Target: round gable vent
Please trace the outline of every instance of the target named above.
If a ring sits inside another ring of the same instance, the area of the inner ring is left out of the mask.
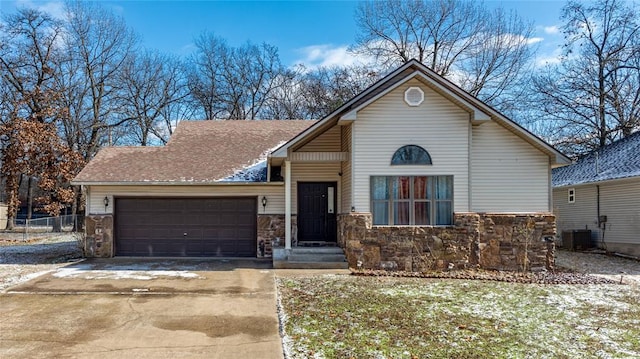
[[[410,106],[419,106],[424,100],[424,92],[418,87],[410,87],[405,91],[404,98],[405,102]]]

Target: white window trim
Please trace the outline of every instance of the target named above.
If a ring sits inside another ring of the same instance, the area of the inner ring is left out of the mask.
[[[567,200],[569,204],[575,203],[576,193],[575,188],[569,188],[567,192]]]
[[[451,202],[451,216],[452,224],[434,224],[434,223],[426,225],[422,224],[408,224],[404,225],[396,224],[374,224],[375,227],[392,226],[419,227],[444,227],[453,225],[454,215],[454,202],[453,200],[454,194],[451,195],[451,199],[436,199],[435,194],[433,199],[413,199],[413,184],[411,184],[411,199],[395,200],[391,197],[391,191],[388,198],[384,200],[374,200],[372,192],[374,187],[370,187],[370,202],[372,216],[373,214],[374,202],[387,202],[388,208],[388,223],[393,222],[393,202],[407,202],[412,205],[417,202],[423,202],[428,204],[431,208],[432,217],[429,218],[430,222],[436,222],[435,211],[438,202]],[[454,183],[454,175],[383,175],[381,176],[370,176],[370,180],[371,186],[373,177],[383,177],[387,179],[395,177],[446,177],[450,177],[452,186]],[[410,223],[415,223],[415,213],[410,208]]]

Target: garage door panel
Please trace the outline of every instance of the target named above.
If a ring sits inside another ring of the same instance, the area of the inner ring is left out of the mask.
[[[116,198],[115,215],[116,254],[136,256],[241,256],[254,257],[256,253],[257,198],[206,198],[202,199],[184,198]]]
[[[237,231],[237,236],[243,237],[252,235],[251,234],[251,230],[250,229],[238,228]]]

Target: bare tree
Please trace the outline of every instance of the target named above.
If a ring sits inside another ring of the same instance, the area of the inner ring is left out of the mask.
[[[301,66],[294,67],[296,68],[284,70],[275,80],[277,83],[270,99],[266,102],[264,110],[264,117],[270,119],[306,119],[307,115],[305,108],[305,100],[303,92],[303,78],[304,74]]]
[[[10,96],[10,112],[16,112],[22,114],[42,123],[54,121],[55,117],[48,111],[43,110],[53,103],[46,92],[55,90],[54,74],[59,56],[57,43],[60,39],[62,30],[60,23],[45,13],[31,9],[21,9],[16,14],[10,15],[5,18],[7,24],[0,43],[0,70],[2,74],[3,87],[7,89],[6,95]]]
[[[67,141],[81,152],[86,161],[94,156],[102,145],[110,142],[109,136],[112,128],[122,125],[129,119],[119,119],[116,115],[119,107],[118,96],[122,88],[118,75],[130,55],[136,51],[137,38],[120,17],[94,3],[76,1],[67,3],[67,14],[65,34],[65,44],[67,51],[67,56],[62,73],[67,77],[63,80],[68,88],[65,100],[70,108],[70,119],[65,124],[65,136]]]
[[[514,100],[507,101],[508,91],[516,85],[529,64],[533,52],[530,43],[534,28],[522,20],[517,14],[499,9],[489,11],[480,4],[474,2],[458,0],[413,0],[409,1],[391,0],[363,2],[358,6],[355,17],[360,30],[351,51],[373,57],[385,69],[416,58],[439,74],[450,79],[475,96],[501,109],[507,108]]]
[[[566,41],[564,54],[560,64],[547,67],[544,72],[534,78],[535,87],[544,117],[552,122],[550,137],[560,148],[571,154],[579,154],[605,145],[610,142],[628,135],[640,126],[640,14],[637,9],[617,0],[601,0],[587,5],[570,1],[563,9],[564,30]]]
[[[191,57],[188,83],[192,98],[206,119],[257,119],[262,118],[265,105],[273,95],[285,70],[281,65],[276,48],[268,44],[256,45],[248,43],[240,47],[231,47],[222,39],[211,33],[204,33],[196,39],[197,52]]]
[[[225,40],[210,33],[203,33],[195,40],[195,44],[197,51],[191,57],[189,62],[188,81],[188,85],[194,107],[201,113],[204,119],[211,120],[225,117],[221,96],[222,78],[221,73],[229,50]]]
[[[280,62],[278,52],[276,47],[264,43],[260,45],[255,45],[248,43],[243,46],[235,49],[234,54],[236,77],[238,84],[242,88],[241,95],[234,104],[233,109],[233,113],[229,118],[238,119],[257,119],[261,118],[265,103],[272,97],[275,90],[279,84],[277,80],[284,70]],[[233,68],[233,64],[228,64],[227,69]]]
[[[380,73],[372,70],[366,66],[352,65],[354,66],[336,67],[321,67],[307,73],[304,77],[302,89],[305,100],[305,105],[307,118],[320,118],[328,114],[374,83],[381,77]]]
[[[169,106],[181,104],[187,95],[185,78],[181,62],[176,58],[154,52],[148,51],[140,55],[133,55],[125,63],[119,74],[122,89],[119,93],[119,121],[126,120],[124,141],[128,144],[138,144],[144,146],[156,143],[166,144],[178,118],[171,117],[177,115],[169,110]]]

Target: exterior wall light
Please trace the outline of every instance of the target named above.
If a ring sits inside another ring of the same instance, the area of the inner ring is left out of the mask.
[[[107,208],[109,204],[109,200],[108,196],[105,196],[103,200],[103,201],[105,208],[105,213],[107,210]]]
[[[263,196],[261,200],[262,205],[263,207],[263,211],[266,211],[267,200],[266,196]]]

